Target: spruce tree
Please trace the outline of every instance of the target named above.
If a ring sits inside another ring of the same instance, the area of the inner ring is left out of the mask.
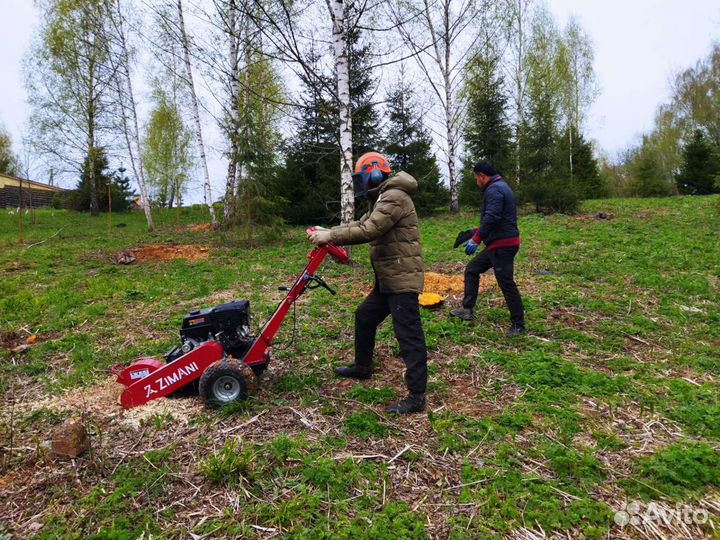
[[[435,209],[449,205],[449,190],[441,183],[440,174],[436,159],[431,150],[431,140],[423,124],[414,102],[410,86],[401,80],[387,95],[387,118],[385,132],[384,152],[391,164],[394,171],[402,170],[413,176],[418,182],[418,191],[413,197],[416,210],[419,215],[430,215]]]
[[[90,178],[94,179],[97,191],[98,207],[100,211],[107,211],[109,206],[108,195],[108,186],[110,186],[112,201],[112,208],[115,213],[128,210],[130,200],[135,194],[129,187],[129,178],[110,172],[106,150],[102,147],[94,147],[92,156],[87,156],[84,161],[78,186],[70,195],[68,201],[70,208],[80,211],[91,211],[91,199]],[[90,170],[91,162],[94,169]]]
[[[338,107],[329,89],[334,89],[334,79],[327,76],[321,81],[320,55],[312,55],[309,62],[315,75],[301,77],[304,97],[299,119],[296,124],[296,135],[284,143],[287,158],[284,168],[278,175],[273,187],[273,196],[284,198],[281,214],[288,222],[296,224],[338,223],[340,215],[340,169],[338,157],[339,140],[337,131],[338,121]],[[349,34],[350,85],[353,122],[353,154],[355,158],[368,151],[378,150],[382,145],[380,123],[373,99],[377,84],[371,77],[370,62],[371,47],[363,42],[358,29],[352,29]]]
[[[482,192],[476,185],[472,172],[472,167],[477,161],[486,160],[493,164],[504,175],[512,170],[512,131],[507,119],[508,99],[504,90],[504,81],[499,72],[499,58],[495,56],[485,56],[478,54],[468,64],[466,75],[465,92],[468,110],[464,135],[466,152],[463,161],[464,165],[459,192],[459,203],[480,206],[482,198]]]
[[[337,114],[337,108],[326,90],[333,84],[330,78],[325,79],[325,84],[319,84],[316,79],[306,75],[301,78],[304,96],[296,129],[296,135],[284,143],[287,158],[284,169],[280,173],[274,186],[274,199],[284,200],[281,215],[289,222],[295,224],[325,223],[339,213],[339,186],[340,170],[337,155],[338,143],[335,118]],[[314,55],[311,59],[313,67],[319,69],[319,57]]]
[[[673,187],[668,182],[663,172],[658,153],[657,148],[652,145],[648,137],[644,135],[642,145],[632,158],[628,166],[628,171],[630,175],[629,190],[632,195],[642,197],[665,196],[670,195]]]
[[[682,154],[682,163],[680,171],[675,178],[679,192],[685,194],[709,194],[719,191],[715,181],[720,177],[720,152],[713,147],[701,130],[696,130],[692,140],[684,146]]]
[[[554,169],[556,175],[564,181],[570,181],[571,177],[580,199],[606,198],[609,194],[607,185],[600,175],[598,163],[593,154],[592,144],[584,138],[582,134],[573,129],[572,150],[572,176],[570,172],[570,164],[569,160],[570,150],[570,138],[567,130],[558,140],[556,161]]]

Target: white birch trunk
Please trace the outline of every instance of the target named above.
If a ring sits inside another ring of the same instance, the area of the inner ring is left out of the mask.
[[[344,4],[343,0],[327,0],[333,24],[333,44],[336,70],[339,116],[339,127],[341,179],[340,199],[341,203],[341,223],[348,223],[354,219],[354,193],[352,181],[352,124],[349,83],[349,64],[347,52],[347,41]]]
[[[459,210],[459,205],[456,164],[456,155],[457,151],[456,144],[456,136],[453,118],[455,113],[453,97],[450,82],[449,74],[445,73],[445,83],[446,105],[445,110],[446,132],[448,147],[448,168],[450,192],[450,211],[456,214]]]
[[[237,156],[238,151],[237,132],[239,121],[238,114],[239,86],[237,20],[237,8],[235,0],[230,0],[228,7],[228,24],[230,79],[229,83],[230,101],[230,130],[229,134],[230,144],[225,194],[224,217],[227,223],[231,218],[235,207]]]
[[[448,169],[451,201],[450,202],[450,211],[456,214],[459,210],[456,162],[456,139],[455,120],[456,116],[455,103],[453,93],[451,73],[451,60],[452,36],[450,26],[450,0],[446,0],[443,13],[445,50],[444,66],[440,62],[443,73],[446,100],[445,101],[445,114],[448,144]]]
[[[510,26],[510,31],[514,31],[514,43],[513,47],[515,50],[513,75],[515,86],[515,93],[514,100],[516,121],[515,130],[515,171],[517,185],[521,183],[522,130],[525,120],[525,89],[526,81],[525,58],[525,43],[527,38],[524,25],[529,11],[532,0],[512,0],[513,17],[516,18],[515,24]]]
[[[456,146],[457,130],[456,124],[457,112],[454,96],[452,58],[451,52],[455,36],[451,33],[450,6],[451,0],[444,0],[442,4],[442,16],[443,35],[439,36],[434,23],[429,0],[423,0],[423,15],[425,19],[424,23],[430,34],[433,44],[432,57],[442,77],[442,88],[435,88],[444,113],[446,134],[448,177],[451,198],[450,207],[451,212],[455,213],[459,211],[459,203],[458,196],[456,156],[457,150]],[[426,76],[430,77],[430,72],[423,68]],[[440,51],[439,42],[443,45],[444,51]],[[431,81],[434,87],[435,82]]]
[[[210,213],[212,225],[217,227],[217,221],[212,203],[212,195],[208,168],[202,132],[197,95],[194,86],[192,74],[192,68],[190,60],[189,43],[185,28],[182,4],[182,0],[178,0],[177,5],[180,31],[183,49],[187,80],[191,96],[191,100],[192,110],[196,127],[196,136],[200,158],[203,167],[204,179],[204,197]]]
[[[138,122],[130,71],[129,55],[124,32],[123,17],[120,4],[120,0],[117,0],[118,30],[118,36],[120,41],[122,57],[122,72],[125,79],[129,113],[131,122],[129,131],[127,121],[123,111],[123,120],[131,163],[135,175],[138,181],[143,208],[148,226],[148,230],[154,230],[154,225],[151,212],[149,196],[144,171],[144,166],[140,144]],[[137,167],[133,153],[131,143],[134,143],[137,157]]]

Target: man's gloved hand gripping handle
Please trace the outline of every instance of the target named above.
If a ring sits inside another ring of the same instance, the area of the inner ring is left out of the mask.
[[[317,226],[308,230],[307,235],[308,239],[315,245],[324,245],[330,243],[332,234],[331,235],[331,231],[322,227]]]

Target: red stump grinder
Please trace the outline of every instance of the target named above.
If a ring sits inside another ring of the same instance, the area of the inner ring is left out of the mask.
[[[323,287],[334,295],[334,291],[315,273],[328,253],[338,262],[348,263],[348,254],[342,248],[329,244],[314,248],[308,255],[309,262],[257,336],[250,336],[250,301],[237,300],[211,308],[192,311],[184,318],[180,332],[182,343],[167,353],[165,362],[149,358],[139,359],[127,368],[117,365],[112,368],[117,380],[126,387],[121,396],[121,405],[125,408],[132,408],[164,396],[183,394],[197,390],[206,404],[215,407],[246,399],[254,388],[256,377],[266,369],[270,360],[268,350],[289,310],[306,289]]]

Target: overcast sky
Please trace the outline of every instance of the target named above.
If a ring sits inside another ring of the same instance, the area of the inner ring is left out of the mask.
[[[572,13],[576,15],[593,42],[595,51],[595,68],[601,92],[591,111],[587,134],[597,141],[600,149],[612,156],[651,128],[656,107],[669,97],[669,83],[673,74],[693,64],[708,54],[714,42],[720,41],[720,2],[716,0],[546,0],[561,27]],[[38,20],[32,0],[0,0],[0,74],[0,123],[8,129],[18,151],[28,113],[21,69],[21,59],[28,47]],[[211,166],[222,177],[220,160],[217,156]]]

